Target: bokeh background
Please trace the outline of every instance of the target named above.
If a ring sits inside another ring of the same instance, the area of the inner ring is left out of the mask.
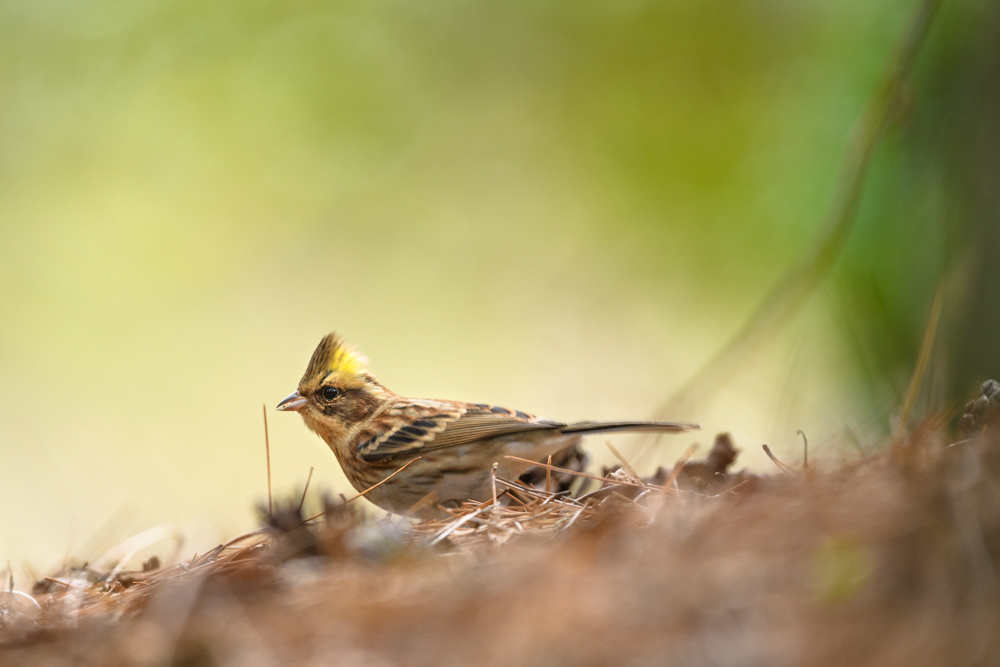
[[[314,488],[351,493],[331,453],[294,415],[273,413],[272,406],[294,388],[316,342],[334,328],[365,352],[380,379],[399,393],[501,403],[558,419],[652,417],[738,331],[759,301],[815,241],[853,128],[909,23],[913,0],[802,2],[796,0],[405,2],[0,0],[0,503],[0,558],[43,571],[67,558],[88,561],[132,533],[163,523],[178,527],[191,553],[257,525],[253,505],[267,497],[261,404],[269,406],[274,493],[289,496],[315,467]],[[835,462],[876,450],[891,426],[914,368],[935,287],[946,290],[937,342],[913,419],[955,410],[1000,363],[996,252],[1000,247],[1000,13],[994,2],[959,0],[943,5],[872,165],[854,228],[832,274],[778,334],[734,367],[721,390],[672,418],[704,422],[706,434],[662,441],[648,455],[622,439],[647,471],[722,430],[734,432],[746,466],[771,466],[759,449],[764,441],[791,464],[801,461],[801,428],[815,456]],[[611,460],[601,440],[590,441],[596,462]]]

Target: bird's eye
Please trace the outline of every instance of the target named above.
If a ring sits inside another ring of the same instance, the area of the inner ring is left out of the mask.
[[[327,386],[323,388],[322,393],[323,397],[328,400],[332,400],[336,398],[340,395],[340,391],[338,388],[331,386]]]

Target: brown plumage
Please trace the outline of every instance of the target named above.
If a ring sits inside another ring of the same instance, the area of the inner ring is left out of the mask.
[[[508,454],[539,462],[554,453],[577,444],[584,434],[612,431],[684,432],[700,428],[697,424],[666,422],[579,422],[570,424],[538,418],[530,414],[497,406],[456,401],[406,398],[393,393],[365,369],[365,359],[346,346],[335,334],[329,334],[318,345],[295,392],[278,404],[278,410],[299,411],[308,427],[315,432],[331,447],[351,484],[359,491],[365,491],[415,459],[406,469],[365,496],[377,506],[402,515],[419,502],[422,509],[416,513],[424,517],[436,513],[436,505],[472,499],[482,501],[492,496],[491,468],[497,462],[499,476],[514,479],[530,465],[503,458]]]

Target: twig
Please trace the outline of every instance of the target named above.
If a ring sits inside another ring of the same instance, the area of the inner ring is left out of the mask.
[[[539,508],[543,506],[554,498],[556,498],[564,502],[576,505],[578,504],[577,499],[562,496],[563,492],[555,493],[545,492],[531,487],[525,486],[522,482],[509,480],[498,476],[496,481],[509,487],[500,493],[505,494],[518,502],[527,509]],[[530,505],[525,503],[518,498],[515,494],[523,494],[532,499]],[[540,503],[539,498],[545,498]]]
[[[850,233],[873,152],[891,120],[897,100],[941,0],[924,0],[916,10],[878,86],[855,127],[835,185],[833,197],[824,216],[825,221],[812,249],[773,286],[738,333],[708,362],[694,373],[691,380],[678,389],[659,411],[659,415],[671,415],[690,411],[690,407],[703,401],[734,375],[734,370],[753,357],[749,352],[774,338],[774,333],[794,315],[829,273]]]
[[[272,483],[271,485],[271,468],[270,455],[269,438],[267,418],[267,408],[266,404],[262,404],[264,425],[265,441],[266,452],[267,470],[268,500],[268,515],[273,517]]]
[[[763,449],[767,455],[779,468],[779,469],[788,474],[794,474],[796,471],[779,460],[773,454],[767,444],[762,444]]]
[[[606,440],[605,443],[611,452],[622,465],[623,469],[634,479],[641,481],[640,477],[633,467],[629,463],[625,458],[613,445],[610,440]]]
[[[505,496],[518,504],[527,511],[533,507],[535,501],[530,505],[520,498],[517,494],[523,491],[520,486],[516,484],[513,484],[501,477],[495,477],[495,481],[502,484],[506,484],[509,488],[501,490],[498,496],[498,499]]]
[[[692,456],[694,452],[697,448],[697,444],[693,444],[688,447],[683,456],[678,460],[673,469],[670,476],[664,486],[667,488],[671,488],[671,487],[680,473],[688,459]]]
[[[797,430],[797,434],[801,435],[804,442],[804,452],[803,469],[808,470],[809,463],[808,462],[808,441],[806,435],[802,429]]]
[[[496,475],[499,464],[498,462],[494,462],[492,466],[491,473],[492,487],[493,503],[494,511],[498,507],[497,500]]]
[[[350,503],[365,495],[376,488],[387,482],[417,461],[422,459],[422,455],[417,457],[408,462],[382,480],[347,500],[346,500],[344,504]]]
[[[632,483],[619,480],[612,480],[607,478],[555,466],[551,466],[527,459],[509,455],[508,454],[505,458],[531,464],[532,465],[571,475],[595,480],[612,484],[619,484],[644,489],[650,488],[664,491],[668,488],[650,484],[644,484]]]
[[[551,489],[551,468],[546,468],[546,472],[545,491],[548,493]],[[547,459],[547,465],[551,467],[552,461],[552,455],[550,454]]]
[[[219,551],[229,548],[246,539],[259,535],[266,535],[265,529],[256,529],[237,536],[231,539],[219,547],[218,546]]]
[[[445,538],[466,523],[486,510],[494,504],[492,503],[486,503],[476,510],[468,514],[453,522],[438,534],[429,542],[429,546],[433,546]]]
[[[940,317],[943,300],[943,282],[941,282],[936,289],[924,334],[921,347],[916,366],[910,380],[903,404],[898,426],[897,439],[906,429],[911,412],[916,400],[929,359],[932,349],[937,327]]]
[[[44,577],[43,580],[52,583],[63,586],[67,589],[84,590],[88,590],[86,586],[75,583],[75,577],[69,581],[63,581],[63,580],[50,577]]]
[[[705,497],[710,498],[716,498],[732,493],[736,496],[735,491],[740,487],[750,482],[750,479],[747,479],[731,487],[724,491],[717,494],[705,496]]]
[[[362,497],[376,488],[387,482],[411,465],[422,458],[420,455],[405,464],[382,480],[354,496],[343,501],[343,505],[346,505]],[[322,516],[326,512],[322,512],[304,521],[312,521]]]
[[[303,507],[305,501],[308,488],[314,471],[314,467],[311,467],[305,484],[300,502],[297,509],[297,514],[301,515],[301,511]]]

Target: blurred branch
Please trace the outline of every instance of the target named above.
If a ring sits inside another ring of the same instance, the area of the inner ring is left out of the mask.
[[[908,386],[900,416],[896,435],[898,440],[906,430],[910,415],[917,398],[931,353],[935,336],[939,321],[943,300],[944,284],[941,280],[936,290],[925,330],[920,352],[917,363]]]
[[[896,51],[890,66],[855,127],[836,185],[835,193],[826,213],[823,229],[811,251],[779,281],[765,297],[740,331],[657,411],[660,416],[686,413],[705,400],[762,344],[769,340],[801,307],[830,271],[841,251],[853,225],[864,182],[873,152],[891,120],[895,104],[941,0],[923,0],[917,9],[910,25]]]

